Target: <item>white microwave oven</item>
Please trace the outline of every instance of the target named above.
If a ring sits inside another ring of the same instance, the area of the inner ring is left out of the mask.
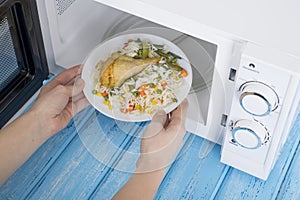
[[[36,0],[36,8],[38,13],[43,44],[49,70],[54,75],[69,67],[82,63],[90,51],[101,42],[117,35],[128,33],[145,33],[157,35],[166,38],[181,48],[187,56],[193,68],[193,84],[188,96],[189,104],[186,126],[188,131],[208,140],[205,146],[201,146],[204,155],[208,153],[214,144],[222,145],[220,161],[262,179],[266,180],[276,161],[284,144],[295,116],[299,112],[300,92],[300,48],[297,44],[299,30],[288,30],[295,27],[297,16],[290,16],[287,9],[280,13],[281,5],[275,3],[271,8],[263,2],[242,3],[236,0],[227,2],[203,1],[169,1],[130,0],[124,1],[116,0]],[[288,9],[294,9],[298,6],[288,4]],[[17,2],[22,7],[23,1]],[[21,108],[15,116],[20,114]],[[275,23],[273,17],[277,19]],[[28,106],[29,101],[24,107]],[[35,98],[34,94],[31,99]]]

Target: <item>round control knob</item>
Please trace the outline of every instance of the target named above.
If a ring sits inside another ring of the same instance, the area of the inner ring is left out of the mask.
[[[277,108],[279,103],[279,99],[277,93],[269,86],[261,82],[254,81],[251,81],[244,83],[240,88],[241,93],[240,98],[240,104],[244,110],[252,115],[257,116],[263,116],[267,115],[272,111],[273,111]]]
[[[233,127],[232,133],[232,137],[236,143],[237,143],[241,146],[248,149],[255,149],[259,148],[262,144],[266,143],[269,139],[269,134],[267,129],[260,123],[256,121],[252,121],[243,119],[236,122]]]

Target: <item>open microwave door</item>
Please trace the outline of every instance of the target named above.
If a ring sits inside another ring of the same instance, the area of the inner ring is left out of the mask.
[[[2,0],[0,3],[0,68],[1,66],[0,77],[0,128],[4,126],[9,120],[27,101],[41,86],[43,81],[48,76],[49,72],[44,51],[44,47],[41,32],[40,25],[36,3],[34,0]]]

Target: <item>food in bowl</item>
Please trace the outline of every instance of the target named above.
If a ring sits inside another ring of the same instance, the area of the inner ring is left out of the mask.
[[[184,82],[184,78],[188,76],[187,71],[178,64],[177,60],[182,58],[169,50],[164,44],[154,44],[149,41],[137,39],[138,40],[128,40],[119,51],[112,53],[109,58],[98,63],[96,67],[95,87],[92,92],[96,95],[103,97],[103,104],[107,105],[110,110],[115,109],[119,109],[122,113],[135,114],[145,113],[152,114],[158,110],[164,108],[172,103],[176,103],[178,100],[176,96],[176,92]]]

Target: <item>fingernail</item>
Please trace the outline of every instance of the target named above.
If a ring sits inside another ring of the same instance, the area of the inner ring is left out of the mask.
[[[83,86],[84,86],[85,83],[83,79],[79,78],[80,79],[77,79],[75,83],[75,87],[80,88]]]

